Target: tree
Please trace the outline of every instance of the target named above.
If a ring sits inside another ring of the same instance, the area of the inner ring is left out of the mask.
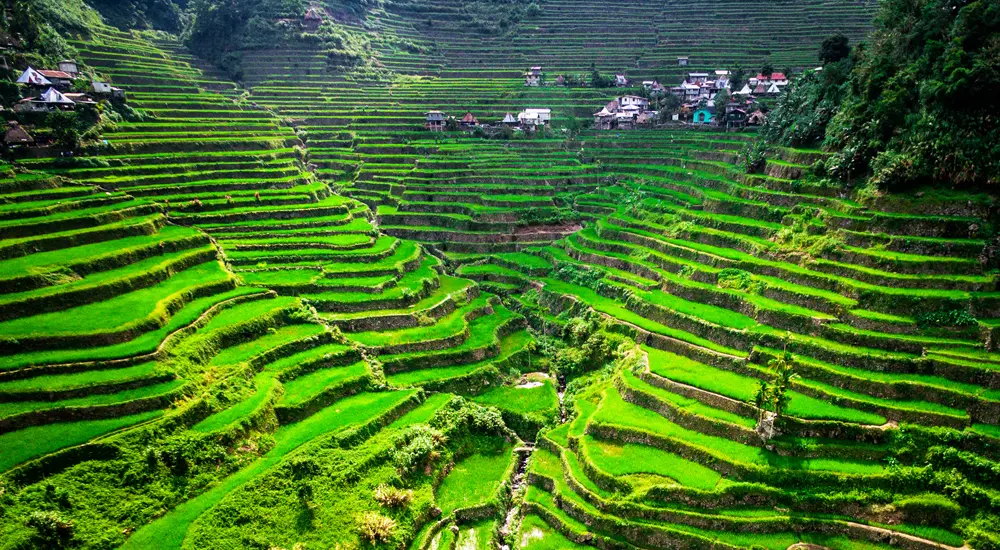
[[[761,69],[761,74],[766,78],[770,76],[774,71],[773,65],[769,62],[765,62]]]
[[[758,410],[758,420],[762,419],[769,412],[773,413],[775,420],[780,419],[783,415],[790,399],[788,392],[793,381],[799,376],[795,371],[794,358],[786,349],[781,355],[768,363],[768,367],[771,372],[772,381],[760,380],[755,396],[754,403]]]
[[[871,42],[856,47],[853,56],[856,60],[850,79],[850,93],[828,125],[825,147],[841,151],[828,162],[831,174],[844,180],[872,173],[872,182],[885,190],[903,189],[921,185],[992,187],[1000,183],[1000,96],[1000,47],[996,47],[1000,29],[1000,4],[993,0],[887,0],[881,3]]]
[[[737,65],[731,76],[730,81],[732,91],[737,91],[741,90],[746,83],[746,73],[745,69],[741,65]]]
[[[761,380],[758,384],[758,388],[755,394],[754,403],[758,413],[758,422],[762,422],[772,401],[773,389],[771,385],[766,381]]]
[[[46,119],[46,125],[52,129],[52,134],[58,144],[66,149],[73,150],[79,147],[82,136],[79,126],[79,121],[76,113],[72,112],[57,111],[48,115]]]
[[[826,65],[823,71],[817,72],[808,71],[795,80],[778,100],[774,110],[770,113],[762,134],[766,140],[773,144],[792,147],[816,147],[824,142],[829,122],[839,110],[844,98],[849,94],[850,88],[848,81],[851,65],[850,58]]]
[[[576,136],[582,129],[582,125],[580,120],[576,117],[571,115],[567,120],[565,126],[568,133],[571,138]]]
[[[716,107],[720,113],[724,113],[725,106],[730,101],[730,95],[728,91],[724,89],[722,89],[715,95],[714,100]]]
[[[823,65],[837,62],[848,57],[851,51],[848,38],[842,34],[838,33],[823,40],[819,54],[819,59]]]
[[[768,363],[768,368],[771,370],[775,377],[770,394],[770,398],[769,409],[774,412],[776,418],[781,418],[785,410],[790,399],[787,393],[791,386],[792,381],[799,376],[795,371],[794,361],[792,356],[786,349],[781,356],[772,360]]]
[[[681,105],[681,99],[672,93],[667,93],[660,96],[657,100],[658,119],[662,122],[665,121],[670,120],[672,113],[677,112]]]

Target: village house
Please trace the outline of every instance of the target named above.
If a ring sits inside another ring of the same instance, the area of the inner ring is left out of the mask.
[[[525,80],[525,86],[537,87],[541,85],[543,77],[542,66],[533,66],[524,74]]]
[[[610,110],[606,106],[599,111],[600,112],[593,114],[594,118],[595,128],[599,130],[609,130],[614,127],[615,119],[615,113]]]
[[[322,9],[318,6],[311,6],[305,13],[303,17],[302,24],[303,29],[309,32],[316,32],[322,24],[323,20]]]
[[[701,72],[692,72],[688,74],[687,81],[693,84],[701,85],[709,80],[709,73]]]
[[[757,110],[751,113],[747,118],[747,125],[756,126],[764,125],[767,121],[767,116],[759,108]]]
[[[649,100],[643,97],[631,96],[622,96],[606,104],[601,110],[593,115],[595,128],[601,130],[619,129],[623,130],[630,129],[640,126],[650,126],[657,113],[649,110]]]
[[[79,72],[77,63],[73,60],[64,60],[57,63],[58,71],[65,73],[69,75],[74,79],[79,76]]]
[[[743,128],[747,123],[748,113],[737,104],[728,104],[725,109],[724,122],[726,128]]]
[[[37,72],[39,73],[49,81],[51,86],[61,91],[69,89],[71,87],[74,76],[63,71],[55,70],[38,70]]]
[[[97,105],[97,101],[87,93],[72,93],[68,92],[63,95],[75,104],[76,107],[92,107]]]
[[[681,56],[683,57],[677,57],[677,61],[679,66],[688,66],[689,62],[689,57],[685,56]]]
[[[685,81],[678,86],[671,89],[672,93],[677,96],[683,101],[689,101],[697,99],[700,96],[702,88],[698,85]]]
[[[544,126],[551,121],[551,109],[545,108],[529,108],[520,112],[517,118],[522,127],[529,128],[534,128]]]
[[[649,81],[643,81],[642,85],[644,89],[648,92],[653,95],[661,94],[667,91],[665,87],[656,80]]]
[[[628,95],[630,96],[623,96],[617,99],[617,102],[621,110],[628,111],[643,112],[649,109],[649,100],[640,96]]]
[[[615,87],[626,87],[629,85],[629,81],[624,74],[616,74],[615,79]]]
[[[694,112],[692,119],[693,124],[710,124],[715,121],[717,111],[713,101],[707,101],[704,105],[700,105]]]
[[[433,132],[442,132],[445,128],[445,120],[446,118],[444,113],[440,111],[430,111],[425,114],[425,128]]]
[[[44,90],[53,86],[53,83],[39,71],[29,66],[18,78],[15,83],[28,86],[33,89]]]
[[[20,112],[46,112],[60,110],[70,111],[76,109],[76,103],[65,95],[54,88],[50,87],[47,91],[36,97],[23,98],[13,110]]]
[[[470,112],[472,111],[468,111],[463,117],[460,122],[460,126],[464,129],[471,129],[479,125],[478,119]]]
[[[501,125],[510,127],[518,125],[518,119],[513,116],[510,112],[507,112],[504,117],[501,121]]]
[[[89,89],[91,93],[98,97],[121,101],[125,101],[126,98],[125,93],[121,88],[113,87],[109,83],[97,81],[93,81]]]
[[[22,127],[16,122],[8,122],[8,128],[4,136],[4,146],[11,147],[22,145],[32,145],[35,141],[33,137]]]
[[[783,73],[772,73],[769,75],[759,74],[748,79],[748,86],[752,89],[753,93],[758,95],[767,94],[775,95],[780,93],[789,83],[787,76]]]

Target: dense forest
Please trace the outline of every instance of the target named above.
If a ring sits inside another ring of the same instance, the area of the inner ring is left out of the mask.
[[[882,189],[897,190],[929,185],[993,189],[1000,181],[1000,46],[1000,3],[989,1],[961,0],[887,0],[882,3],[871,39],[855,46],[849,55],[821,55],[822,71],[805,73],[789,94],[781,98],[765,134],[770,142],[797,147],[822,146],[837,153],[824,167],[831,176],[849,182],[869,181]]]

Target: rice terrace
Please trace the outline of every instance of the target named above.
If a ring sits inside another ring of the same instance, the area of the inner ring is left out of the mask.
[[[0,549],[529,550],[579,549],[1000,550],[1000,2],[994,0],[3,0],[0,37],[0,452]]]

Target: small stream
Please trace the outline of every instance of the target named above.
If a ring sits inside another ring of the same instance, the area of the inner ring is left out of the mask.
[[[512,530],[518,527],[516,520],[520,512],[520,504],[527,481],[526,471],[528,462],[535,448],[535,443],[526,441],[520,450],[520,456],[517,471],[513,477],[511,487],[511,497],[509,507],[505,515],[503,524],[500,529],[500,533],[504,540],[508,540]],[[559,404],[559,425],[567,422],[567,414],[564,403],[564,399],[566,388],[565,378],[559,375],[557,393]],[[508,545],[504,544],[500,550],[511,550]]]

